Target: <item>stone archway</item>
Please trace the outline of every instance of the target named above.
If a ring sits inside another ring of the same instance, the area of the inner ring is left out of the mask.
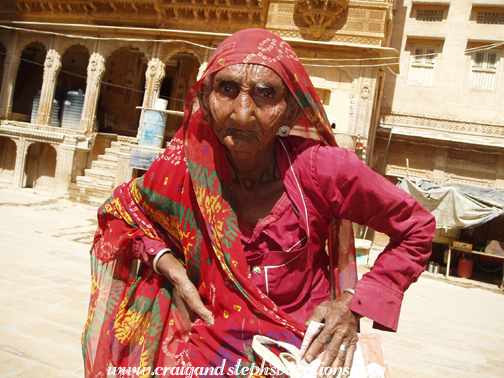
[[[133,137],[137,135],[138,125],[140,114],[140,109],[135,108],[142,105],[142,101],[144,93],[145,78],[145,74],[147,67],[147,61],[145,58],[145,54],[136,48],[130,47],[123,47],[114,51],[107,59],[105,64],[106,68],[102,80],[98,109],[98,115],[99,131],[106,132],[110,132]]]
[[[26,122],[30,122],[31,113],[35,96],[42,86],[45,59],[47,52],[45,46],[37,42],[32,42],[23,49],[19,66],[17,73],[12,104],[12,111],[11,118]]]
[[[4,137],[0,137],[0,182],[5,182],[11,184],[13,180],[15,169],[17,147],[15,142],[10,138]]]
[[[200,66],[200,63],[197,57],[190,53],[180,52],[172,56],[166,61],[165,76],[160,88],[159,98],[165,99],[169,101],[168,110],[183,111],[185,98],[189,89],[196,83]],[[183,117],[175,115],[169,114],[167,120],[166,135],[173,136],[183,124]]]
[[[64,128],[80,129],[80,123],[82,116],[82,112],[87,81],[87,72],[90,56],[88,49],[81,45],[71,45],[65,52],[62,57],[62,67],[58,75],[55,97],[62,104],[61,125]]]
[[[46,190],[53,190],[55,181],[56,163],[57,152],[53,146],[47,143],[35,142],[30,145],[27,152],[23,180],[23,187],[30,188],[34,188]]]

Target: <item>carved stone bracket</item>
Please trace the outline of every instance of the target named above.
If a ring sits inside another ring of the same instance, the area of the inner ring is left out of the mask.
[[[297,0],[297,10],[303,17],[303,18],[314,38],[318,40],[325,34],[326,28],[334,24],[337,19],[340,18],[344,11],[348,8],[349,0]]]

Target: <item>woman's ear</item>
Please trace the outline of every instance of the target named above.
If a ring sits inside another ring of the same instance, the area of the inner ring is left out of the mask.
[[[293,95],[290,92],[287,99],[287,107],[285,112],[283,125],[287,125],[291,128],[295,126],[303,114],[303,110],[299,105]]]
[[[198,100],[203,114],[206,120],[212,125],[212,118],[209,105],[209,97],[211,90],[211,86],[213,74],[205,78],[198,92]]]

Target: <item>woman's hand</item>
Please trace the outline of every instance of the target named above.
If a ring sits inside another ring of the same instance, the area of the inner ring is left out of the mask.
[[[214,323],[214,317],[211,311],[206,308],[203,303],[197,289],[189,279],[185,268],[181,262],[174,256],[170,253],[164,253],[159,259],[156,267],[174,286],[176,291],[185,304],[188,310],[200,316],[207,325],[210,325]]]
[[[312,342],[305,355],[305,360],[310,363],[319,353],[325,344],[332,338],[324,354],[319,370],[327,367],[331,367],[332,375],[336,375],[339,367],[343,377],[348,376],[352,362],[358,339],[357,332],[357,323],[360,318],[360,316],[352,312],[349,307],[352,298],[352,294],[346,292],[333,301],[326,301],[317,306],[312,316],[306,323],[307,327],[310,321],[314,321],[326,324],[321,332]]]

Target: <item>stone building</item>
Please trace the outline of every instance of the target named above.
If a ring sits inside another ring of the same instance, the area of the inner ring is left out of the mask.
[[[408,176],[412,179],[423,179],[439,185],[452,184],[467,184],[491,189],[504,190],[504,67],[502,60],[504,49],[504,1],[468,0],[435,1],[431,0],[397,0],[396,4],[391,46],[400,52],[400,74],[387,76],[371,166],[392,180]]]
[[[142,173],[140,166],[133,162],[132,156],[147,158],[158,154],[182,124],[180,113],[186,92],[202,73],[214,49],[229,35],[244,28],[257,27],[269,29],[288,41],[303,61],[321,97],[340,143],[359,152],[364,160],[369,160],[368,149],[372,144],[380,113],[380,99],[385,75],[390,69],[379,63],[384,59],[391,63],[392,72],[398,72],[393,63],[398,53],[389,47],[392,25],[393,0],[218,0],[210,2],[203,0],[5,0],[0,3],[0,182],[16,188],[33,187],[100,204],[116,185]],[[141,132],[147,127],[146,112],[155,107],[158,99],[168,99],[166,126],[160,147],[141,144]]]
[[[504,190],[504,68],[502,60],[504,53],[504,1],[468,0],[396,0],[391,46],[400,52],[399,74],[386,75],[379,122],[369,164],[376,171],[384,175],[394,183],[405,177],[427,181],[437,185],[461,185],[472,191],[477,187],[484,189],[489,198],[499,198]],[[431,261],[440,263],[442,269],[447,269],[447,248],[455,238],[465,241],[476,251],[484,251],[490,240],[504,240],[504,217],[500,216],[478,227],[465,230],[449,229],[438,229]],[[481,263],[484,258],[497,266],[486,267],[494,271],[502,265],[502,260],[480,255],[476,262]],[[375,237],[373,248],[387,241]]]

